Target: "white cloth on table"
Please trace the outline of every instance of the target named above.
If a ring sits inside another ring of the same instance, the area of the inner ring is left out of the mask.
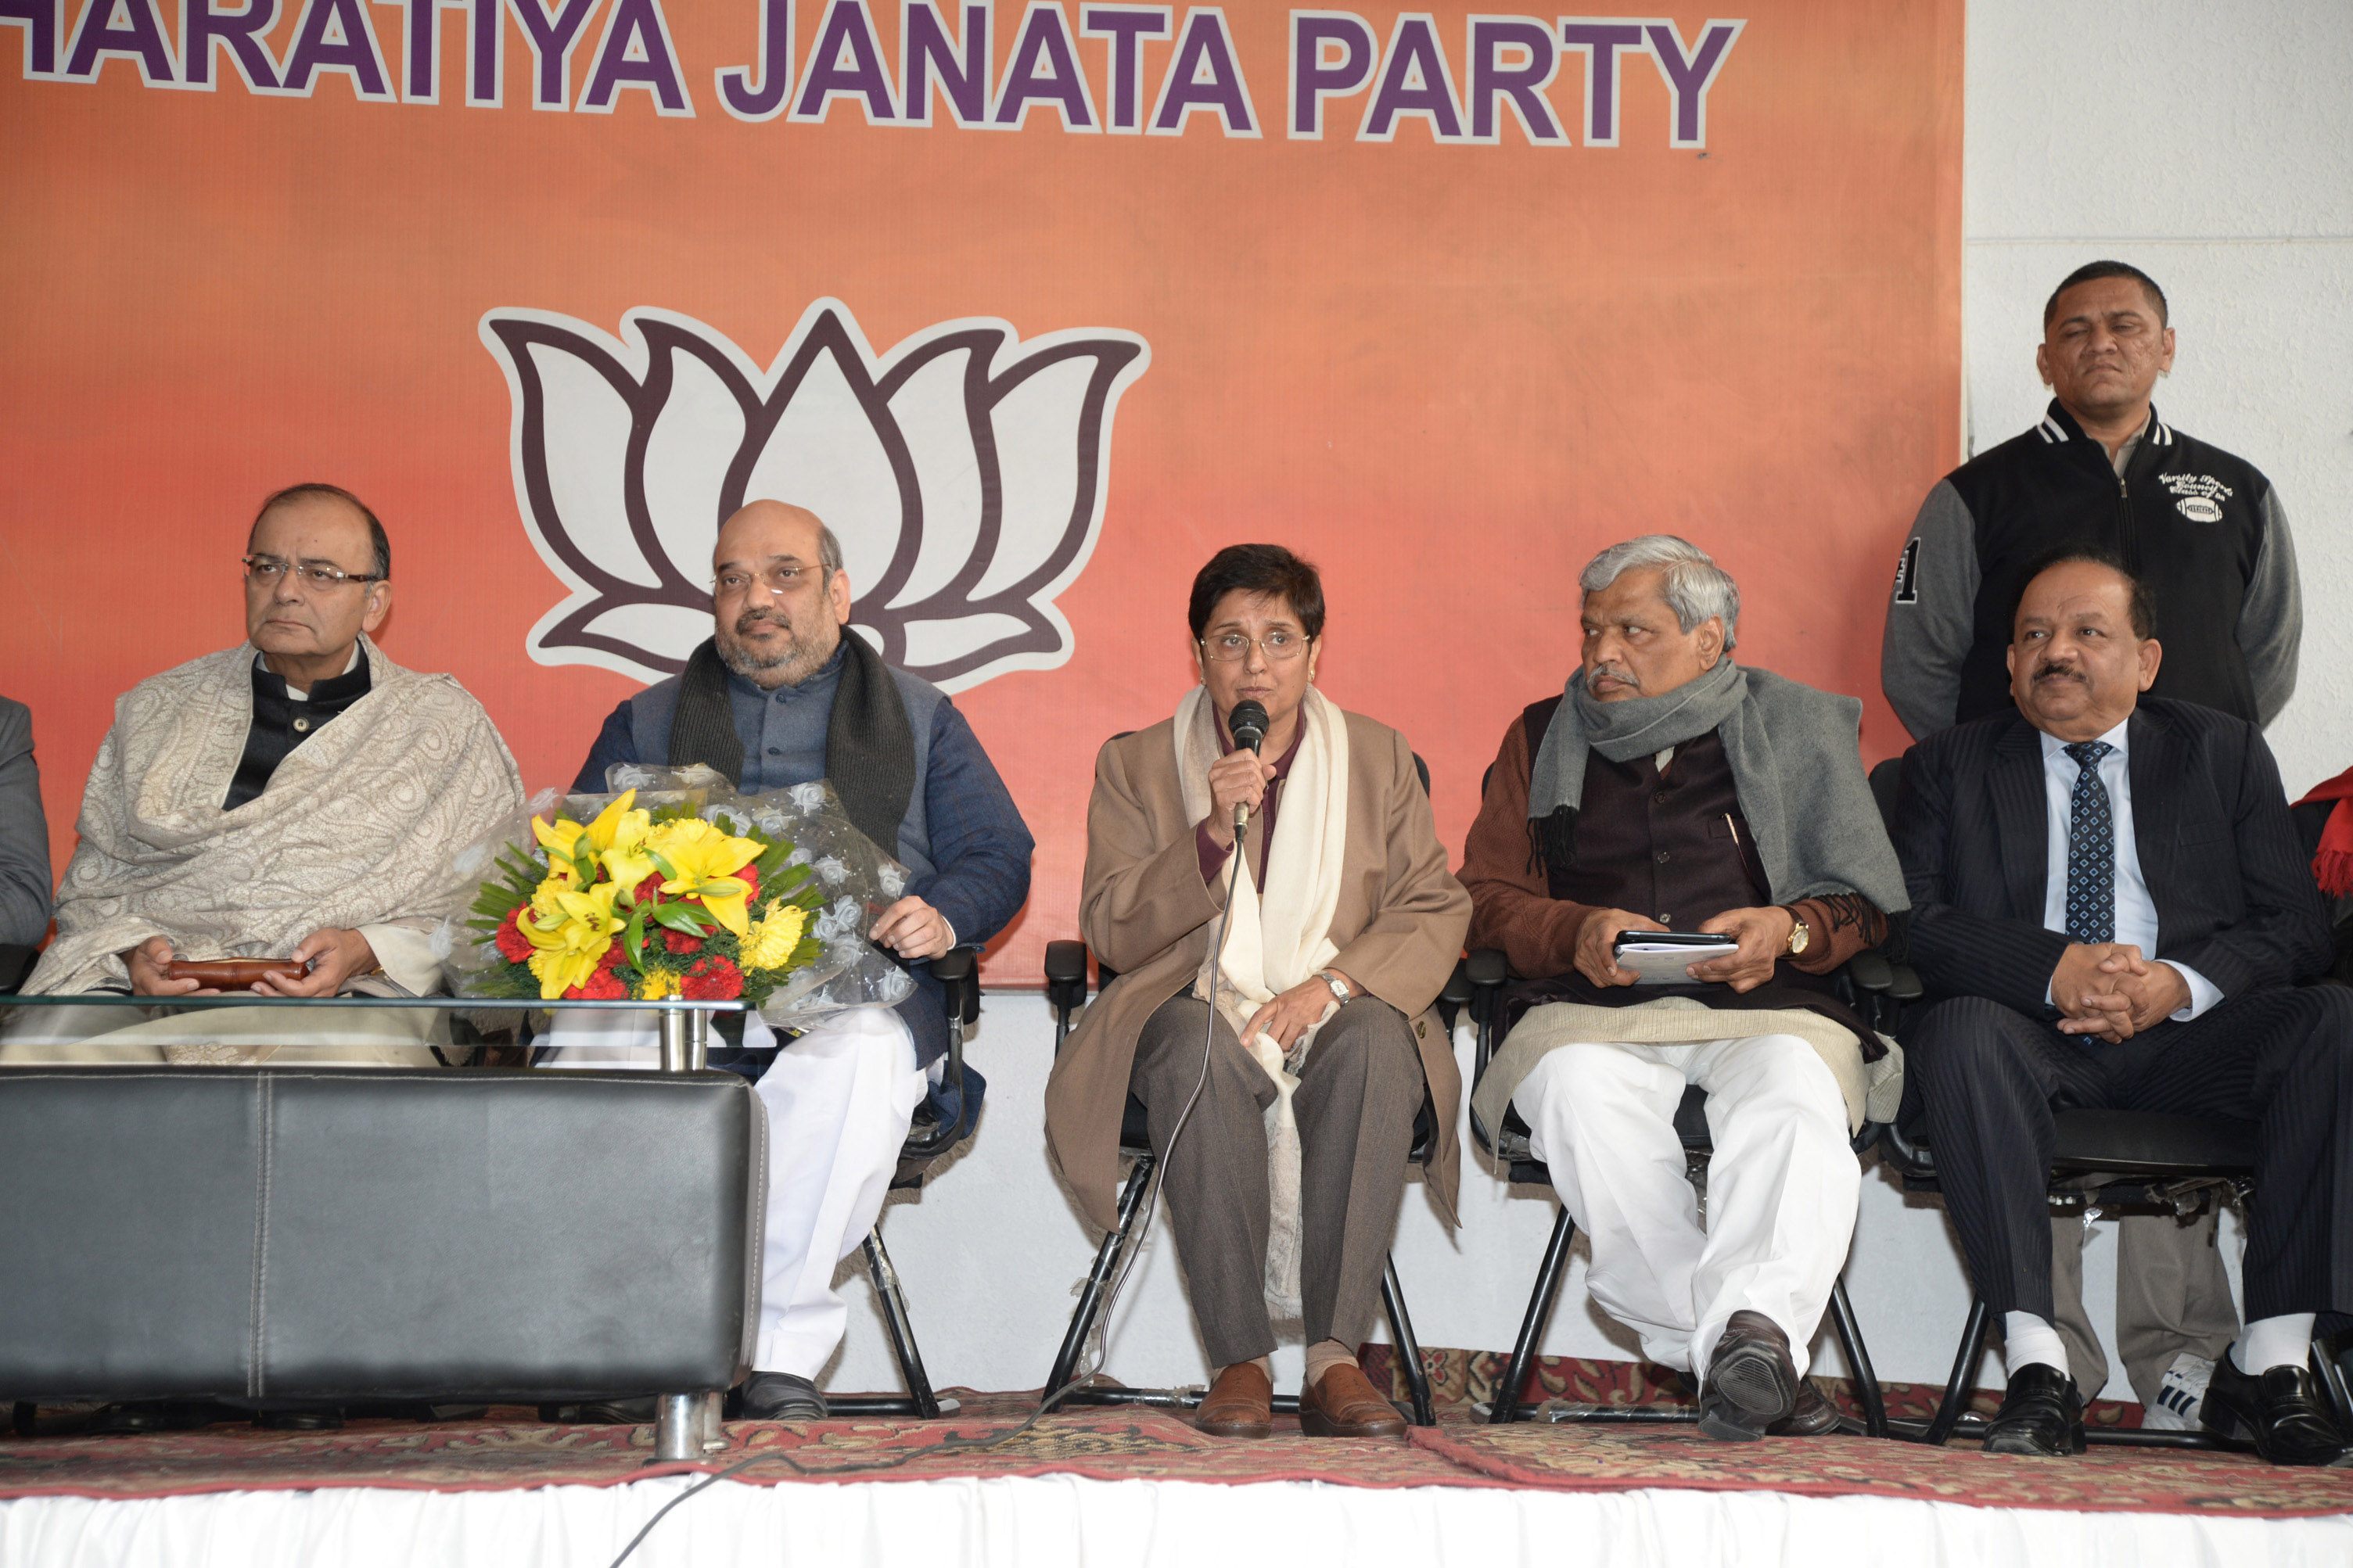
[[[0,1026],[0,1066],[165,1065],[189,1053],[235,1054],[238,1065],[285,1068],[438,1067],[434,1046],[448,1044],[447,1013],[435,1009],[267,1007],[186,1008],[86,1005],[17,1007]]]
[[[768,1181],[755,1370],[815,1377],[843,1338],[849,1309],[831,1282],[838,1261],[858,1247],[877,1221],[913,1117],[924,1097],[927,1076],[916,1064],[912,1032],[893,1010],[868,1005],[830,1016],[777,1051],[771,1067],[754,1087],[769,1122]],[[654,1069],[659,1062],[649,1014],[617,1011],[559,1013],[540,1067]],[[774,1035],[756,1014],[746,1017],[745,1046],[773,1044]]]
[[[1861,1189],[1841,1088],[1815,1047],[1793,1035],[1767,1035],[1683,1045],[1571,1044],[1550,1050],[1522,1080],[1512,1100],[1531,1129],[1531,1153],[1547,1164],[1558,1197],[1592,1243],[1588,1290],[1613,1317],[1636,1331],[1647,1358],[1668,1366],[1702,1373],[1732,1312],[1759,1311],[1785,1332],[1799,1375],[1851,1240]],[[1704,1227],[1673,1117],[1688,1083],[1704,1088],[1714,1152],[1707,1169],[1707,1220]]]

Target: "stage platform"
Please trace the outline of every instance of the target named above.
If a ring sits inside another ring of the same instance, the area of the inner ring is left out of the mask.
[[[1846,1436],[1725,1446],[1678,1425],[1481,1425],[1466,1403],[1445,1404],[1439,1426],[1393,1441],[1311,1440],[1282,1416],[1271,1440],[1241,1443],[1203,1436],[1180,1414],[1143,1406],[1052,1413],[1019,1436],[984,1448],[1034,1410],[1036,1394],[958,1392],[962,1408],[935,1423],[893,1418],[728,1426],[731,1447],[699,1464],[654,1463],[651,1428],[542,1425],[529,1409],[494,1407],[484,1419],[421,1425],[359,1420],[335,1434],[278,1434],[228,1423],[182,1434],[110,1438],[78,1436],[73,1412],[45,1413],[36,1436],[0,1439],[0,1562],[8,1564],[442,1564],[601,1568],[664,1506],[709,1477],[733,1471],[671,1510],[629,1558],[638,1564],[993,1564],[1410,1563],[1514,1564],[1917,1563],[2316,1565],[2353,1563],[2353,1472],[2279,1470],[2245,1455],[2100,1447],[2072,1461],[2033,1461]],[[1667,1397],[1635,1368],[1550,1364],[1537,1394],[1624,1407]],[[1927,1390],[1889,1388],[1897,1415],[1918,1413]],[[2108,1407],[2101,1418],[2129,1423],[2132,1407]]]

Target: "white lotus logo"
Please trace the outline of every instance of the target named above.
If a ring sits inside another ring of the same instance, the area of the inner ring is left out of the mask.
[[[1150,361],[1144,339],[1121,331],[1064,331],[1023,343],[1006,321],[965,319],[934,325],[876,357],[846,306],[828,299],[813,303],[765,373],[724,335],[691,319],[654,309],[629,311],[617,339],[581,321],[533,310],[493,310],[480,322],[481,337],[507,374],[512,399],[512,463],[520,512],[543,558],[573,591],[532,629],[527,650],[542,664],[592,663],[649,681],[678,671],[711,630],[709,555],[718,523],[746,501],[770,498],[805,506],[827,520],[841,541],[857,602],[853,618],[890,661],[955,692],[1010,670],[1052,668],[1069,658],[1072,633],[1053,602],[1086,565],[1102,522],[1115,404]]]

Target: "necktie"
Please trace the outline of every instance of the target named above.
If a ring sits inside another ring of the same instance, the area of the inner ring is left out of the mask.
[[[2099,763],[2113,748],[2102,741],[2069,742],[2063,749],[2080,769],[2072,794],[2067,871],[2066,932],[2081,943],[2105,943],[2115,940],[2115,840],[2111,801],[2099,774]]]

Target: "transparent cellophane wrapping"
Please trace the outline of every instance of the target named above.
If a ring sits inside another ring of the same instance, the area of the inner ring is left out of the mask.
[[[748,826],[793,846],[785,866],[808,868],[824,901],[811,918],[810,931],[821,946],[819,957],[778,984],[758,1012],[777,1029],[803,1029],[823,1017],[860,1005],[893,1005],[912,994],[914,983],[905,969],[865,936],[883,910],[903,895],[911,874],[854,826],[830,785],[821,781],[750,795],[741,795],[724,776],[705,766],[671,768],[624,763],[607,769],[607,794],[540,791],[522,810],[460,851],[454,864],[462,877],[487,877],[500,851],[512,848],[546,864],[531,821],[559,816],[587,824],[623,793],[636,789],[635,807],[651,810],[685,804],[708,822],[727,818],[739,835]],[[492,939],[468,925],[469,910],[446,918],[434,935],[434,947],[456,995],[487,995],[482,980],[505,966]],[[520,1004],[509,1000],[503,1007],[483,1009],[482,1025],[495,1026]]]

